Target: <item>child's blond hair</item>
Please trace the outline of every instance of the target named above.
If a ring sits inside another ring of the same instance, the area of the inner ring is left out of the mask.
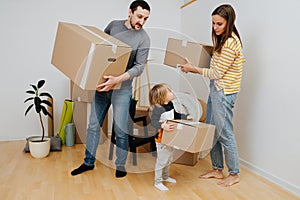
[[[151,106],[157,105],[161,105],[165,103],[168,91],[172,91],[171,87],[167,84],[163,83],[159,83],[159,84],[154,85],[152,89],[150,90],[149,95],[149,102]]]

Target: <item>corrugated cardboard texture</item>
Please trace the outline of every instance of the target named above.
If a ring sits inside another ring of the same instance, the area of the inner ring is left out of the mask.
[[[73,81],[70,81],[70,87],[71,99],[74,101],[91,102],[92,102],[95,92],[95,90],[84,90],[75,84],[74,83]]]
[[[186,165],[193,166],[197,163],[198,159],[198,157],[199,153],[193,153],[187,152],[180,150],[175,149],[174,153],[173,154],[173,161],[174,159],[173,163]]]
[[[210,64],[210,61],[212,53],[212,48],[211,46],[203,45],[198,43],[187,41],[171,38],[169,38],[168,41],[164,60],[164,64],[169,66],[176,67],[177,67],[177,64],[184,64],[186,63],[184,59],[188,57],[189,60],[194,66],[201,67],[209,68]]]
[[[73,116],[73,120],[75,125],[75,143],[86,143],[87,128],[90,115],[91,103],[75,101],[74,104]],[[99,144],[101,144],[107,139],[108,135],[108,119],[107,114],[103,123],[102,130],[100,137]]]
[[[97,85],[104,82],[103,75],[110,75],[117,76],[125,72],[125,71],[132,48],[124,43],[116,39],[94,27],[88,26],[84,26],[68,23],[59,22],[51,62],[54,66],[62,72],[76,84],[82,88],[82,89],[95,90]]]
[[[172,146],[178,149],[186,151],[191,153],[195,153],[210,149],[211,149],[213,141],[214,132],[215,130],[215,126],[199,122],[195,122],[193,123],[198,123],[198,125],[184,125],[191,122],[186,121],[182,120],[177,120],[175,121],[170,121],[167,123],[173,123],[176,127],[177,128],[173,131],[169,132],[164,131],[161,143],[171,146]]]

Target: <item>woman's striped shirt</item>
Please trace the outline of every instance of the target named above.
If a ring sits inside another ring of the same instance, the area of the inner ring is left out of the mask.
[[[242,46],[240,41],[238,37],[233,33],[231,37],[227,39],[222,48],[221,53],[214,52],[210,62],[210,68],[203,68],[203,76],[213,80],[218,91],[219,90],[223,89],[225,94],[231,94],[239,92],[240,88],[242,75],[243,65],[245,61],[242,51]]]

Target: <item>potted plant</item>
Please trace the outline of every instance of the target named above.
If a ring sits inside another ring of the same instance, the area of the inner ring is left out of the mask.
[[[52,107],[52,103],[46,99],[42,99],[45,98],[52,98],[52,97],[49,93],[45,92],[41,92],[40,89],[44,86],[45,82],[45,80],[39,80],[37,84],[38,85],[29,84],[32,88],[31,90],[27,90],[26,93],[31,95],[31,97],[28,97],[24,102],[24,103],[31,102],[31,103],[27,108],[25,112],[25,117],[31,109],[34,107],[36,112],[38,115],[42,130],[42,136],[32,137],[28,138],[29,148],[30,152],[33,157],[37,158],[41,158],[45,157],[49,154],[50,150],[50,139],[49,137],[45,137],[45,130],[43,121],[42,116],[42,114],[46,116],[48,115],[52,120],[53,118],[46,108],[46,106]]]

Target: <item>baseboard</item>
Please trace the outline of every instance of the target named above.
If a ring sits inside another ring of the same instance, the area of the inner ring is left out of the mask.
[[[240,164],[252,172],[264,178],[281,187],[298,196],[300,196],[300,187],[298,187],[295,185],[291,184],[284,180],[267,172],[256,166],[242,159],[240,159]]]

